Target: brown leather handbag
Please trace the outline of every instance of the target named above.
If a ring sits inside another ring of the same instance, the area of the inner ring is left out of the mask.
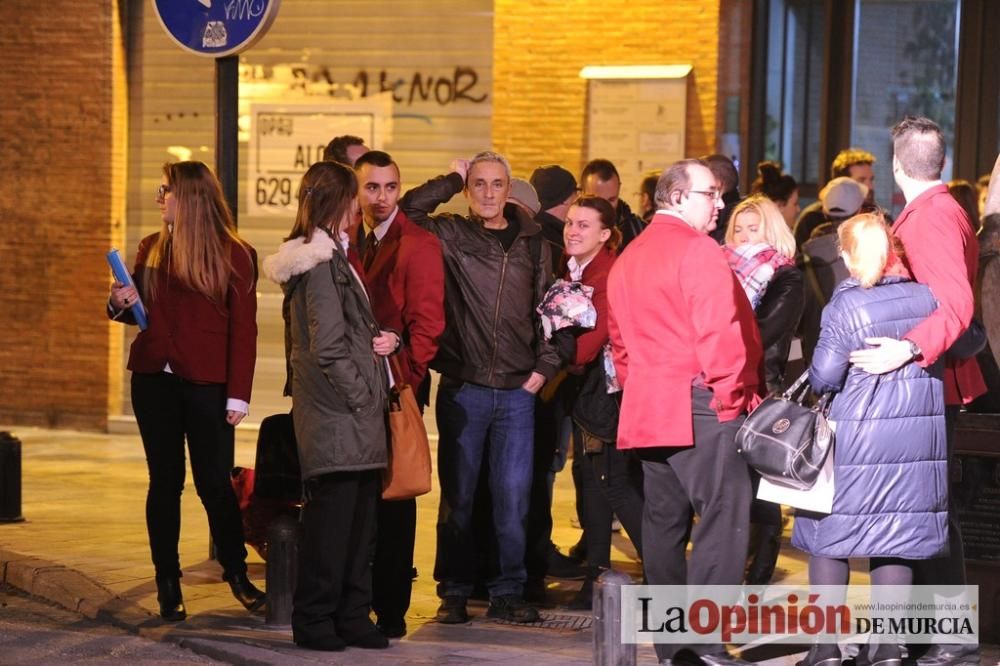
[[[389,356],[389,362],[396,382],[389,392],[389,460],[383,474],[382,500],[401,500],[414,498],[430,492],[432,471],[430,450],[426,429],[412,387],[403,381],[404,375],[397,356]]]

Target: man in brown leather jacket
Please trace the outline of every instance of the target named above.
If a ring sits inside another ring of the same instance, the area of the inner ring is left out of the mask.
[[[535,394],[560,366],[555,350],[542,340],[535,309],[547,290],[550,272],[548,253],[543,251],[539,225],[515,205],[507,205],[511,174],[505,157],[484,151],[470,161],[456,160],[450,172],[408,192],[399,203],[407,217],[439,237],[444,257],[446,326],[432,368],[443,374],[435,406],[439,432],[439,473],[441,492],[435,574],[442,603],[437,618],[442,623],[468,622],[466,603],[477,575],[472,532],[472,509],[483,464],[488,466],[500,572],[488,582],[491,602],[487,615],[516,622],[537,621],[537,611],[523,602],[525,534],[532,470]],[[447,213],[431,216],[433,210],[463,191],[469,204],[469,217]]]

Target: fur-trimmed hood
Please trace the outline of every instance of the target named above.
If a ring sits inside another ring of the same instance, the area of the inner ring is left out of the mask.
[[[262,265],[262,270],[265,276],[272,281],[282,285],[295,276],[304,274],[321,263],[330,261],[338,249],[334,240],[327,234],[318,230],[313,233],[311,241],[306,243],[304,237],[296,238],[285,242],[280,245],[277,253],[264,258]]]

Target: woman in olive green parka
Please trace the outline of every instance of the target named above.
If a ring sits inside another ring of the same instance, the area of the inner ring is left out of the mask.
[[[265,276],[280,284],[285,295],[283,311],[294,424],[306,499],[302,520],[303,528],[292,620],[294,641],[304,648],[342,651],[347,645],[380,649],[389,645],[368,617],[371,600],[370,554],[374,546],[377,496],[381,493],[381,471],[387,464],[386,416],[387,376],[384,355],[392,351],[398,340],[394,334],[378,330],[361,276],[348,259],[348,230],[357,213],[357,181],[352,170],[336,162],[317,162],[302,178],[297,219],[288,240],[262,264]]]

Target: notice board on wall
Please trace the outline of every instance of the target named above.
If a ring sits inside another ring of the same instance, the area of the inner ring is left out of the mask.
[[[604,158],[610,160],[616,165],[622,180],[622,195],[638,213],[638,198],[632,194],[637,192],[643,175],[653,169],[661,169],[673,162],[685,157],[685,143],[688,77],[692,69],[692,65],[666,65],[662,66],[589,66],[582,69],[579,76],[588,80],[587,135],[586,159]]]

